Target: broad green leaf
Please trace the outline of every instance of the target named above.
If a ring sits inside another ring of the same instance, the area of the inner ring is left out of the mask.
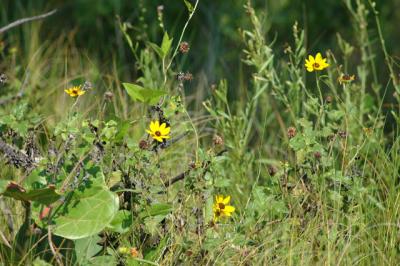
[[[38,189],[31,190],[27,191],[21,186],[14,182],[10,181],[8,182],[3,180],[0,183],[0,195],[4,195],[4,196],[13,198],[17,200],[26,201],[32,201],[37,202],[41,204],[48,205],[58,200],[62,196],[56,192],[54,187],[50,187]]]
[[[131,98],[132,100],[137,101],[144,102],[144,98],[143,97],[142,92],[144,89],[144,88],[138,85],[130,83],[123,83],[123,85],[126,90],[128,94]]]
[[[147,89],[135,84],[129,83],[123,83],[123,85],[131,99],[135,101],[138,101],[149,104],[153,104],[157,103],[160,97],[166,94],[166,92],[162,90]]]
[[[94,235],[93,236],[80,239],[74,241],[75,247],[75,253],[77,258],[77,262],[80,263],[89,259],[96,255],[102,248],[101,246],[97,244],[101,239],[98,235]]]
[[[163,38],[161,46],[162,56],[162,58],[165,58],[167,55],[171,47],[173,39],[170,39],[167,32],[165,32]]]
[[[101,231],[111,222],[118,210],[119,206],[118,196],[101,186],[93,186],[81,191],[74,191],[71,200],[67,201],[66,205],[59,215],[56,215],[53,219],[55,225],[54,234],[70,239],[78,239],[94,235]]]
[[[166,92],[162,90],[154,90],[146,89],[142,91],[143,98],[146,100],[143,102],[150,104],[155,104],[158,102],[160,97],[166,94]]]
[[[129,211],[125,210],[120,210],[115,216],[114,218],[108,226],[109,229],[115,232],[120,233],[124,233],[128,232],[130,227],[132,224],[132,215]]]

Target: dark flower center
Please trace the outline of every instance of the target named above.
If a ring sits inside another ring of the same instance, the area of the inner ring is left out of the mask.
[[[73,89],[72,92],[74,94],[78,94],[78,90],[77,89]]]
[[[314,63],[313,66],[315,68],[319,68],[320,66],[320,64],[318,63]]]
[[[223,203],[219,203],[218,205],[221,210],[225,208],[225,205]]]
[[[156,131],[155,134],[157,136],[161,136],[161,132],[160,131]]]

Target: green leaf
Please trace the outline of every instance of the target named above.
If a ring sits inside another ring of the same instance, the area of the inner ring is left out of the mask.
[[[162,56],[162,58],[165,58],[167,55],[171,47],[173,39],[170,39],[167,32],[165,32],[163,38],[161,46]]]
[[[0,194],[4,193],[7,189],[7,185],[8,185],[10,181],[6,180],[0,179]]]
[[[129,211],[125,210],[120,210],[115,216],[114,218],[108,226],[109,229],[115,232],[120,233],[124,233],[128,232],[130,227],[132,224],[132,215]]]
[[[119,206],[118,196],[101,186],[93,186],[81,191],[77,191],[73,192],[72,198],[67,202],[61,214],[57,215],[53,218],[55,225],[54,234],[70,239],[78,239],[94,235],[103,230],[113,219],[118,210]]]
[[[164,56],[162,48],[157,45],[157,44],[149,42],[148,44],[149,44],[152,49],[153,47],[153,49],[157,54],[160,58],[164,58]]]
[[[132,100],[137,101],[144,102],[144,98],[143,97],[142,92],[144,89],[144,88],[138,85],[129,83],[123,83],[123,85],[127,92],[129,96],[130,96]]]
[[[172,212],[172,206],[171,204],[161,203],[155,203],[142,212],[140,213],[140,217],[143,218],[151,216],[164,215],[166,215]]]
[[[6,181],[2,180],[0,183],[0,195],[4,195],[4,196],[13,198],[17,200],[26,201],[32,201],[37,202],[41,204],[48,205],[58,200],[62,196],[55,192],[55,187],[50,187],[32,190],[28,191],[18,184],[14,182],[10,181]]]
[[[148,250],[146,250],[145,254],[144,259],[150,261],[157,261],[160,257],[165,249],[167,245],[167,237],[164,237],[160,242],[158,246],[155,248]]]
[[[157,103],[160,97],[166,94],[165,90],[161,90],[147,89],[135,84],[129,83],[123,83],[123,85],[131,99],[135,101],[138,101],[149,104],[153,104]]]
[[[50,266],[53,265],[39,258],[36,258],[33,262],[33,266]]]
[[[306,142],[304,138],[301,134],[297,134],[296,136],[291,139],[290,138],[289,145],[294,151],[298,151],[305,148],[306,146]]]
[[[102,266],[117,265],[117,263],[116,259],[112,256],[108,256],[104,255],[105,256],[101,256],[93,257],[94,258],[90,259],[90,263],[88,265]]]
[[[103,249],[102,248],[101,246],[97,244],[101,239],[101,237],[100,237],[96,235],[93,236],[80,239],[74,241],[75,245],[75,251],[77,259],[77,262],[80,264],[82,262],[87,260],[94,256]]]
[[[188,0],[184,0],[184,2],[189,12],[191,13],[195,10],[194,9],[192,5]]]

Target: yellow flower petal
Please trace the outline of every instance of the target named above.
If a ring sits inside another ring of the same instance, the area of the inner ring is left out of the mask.
[[[311,55],[309,55],[309,61],[311,65],[315,63],[315,60],[313,56]]]
[[[150,126],[150,131],[153,132],[155,132],[157,130],[156,127],[155,122],[151,121],[150,124],[149,128]]]
[[[226,207],[225,205],[224,212],[229,213],[231,213],[235,211],[235,207],[228,205]]]
[[[222,195],[217,195],[216,198],[216,203],[222,203],[224,198],[223,197]]]
[[[231,197],[229,196],[228,195],[225,199],[224,198],[222,202],[224,205],[228,205],[230,201]]]
[[[316,58],[315,56],[315,60],[317,63],[321,63],[322,59],[322,57],[321,53],[317,53]]]
[[[160,131],[162,135],[168,135],[170,132],[170,127],[169,127],[162,129],[160,127]]]
[[[159,142],[163,142],[163,138],[155,135],[153,136],[152,137]]]

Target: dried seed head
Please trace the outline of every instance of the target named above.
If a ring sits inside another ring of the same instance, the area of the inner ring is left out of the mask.
[[[344,131],[340,130],[339,132],[338,130],[338,135],[343,139],[347,137],[347,135],[348,135],[346,131]]]
[[[180,71],[177,75],[177,79],[181,82],[185,80],[185,73],[181,72]]]
[[[296,133],[296,128],[292,127],[289,127],[287,131],[288,138],[291,139],[295,137],[297,132]]]
[[[182,53],[188,53],[190,49],[190,47],[188,43],[186,42],[181,42],[179,47],[179,51]]]
[[[287,43],[285,43],[284,46],[284,52],[285,54],[289,54],[293,53],[292,50],[291,46]]]
[[[220,146],[224,145],[224,141],[222,137],[218,135],[214,135],[213,140],[213,144],[216,146]]]
[[[85,81],[85,82],[82,87],[82,90],[86,91],[92,89],[92,83],[88,81]]]
[[[332,141],[335,139],[335,135],[333,134],[332,134],[328,136],[327,139],[327,140],[331,142]]]
[[[332,96],[328,95],[325,100],[327,104],[328,104],[332,103],[333,99]]]
[[[2,84],[2,85],[6,83],[8,80],[8,78],[6,74],[2,73],[1,75],[0,73],[0,84]]]
[[[193,80],[193,76],[190,72],[186,72],[188,73],[185,73],[184,78],[185,81],[192,81]]]
[[[277,168],[273,166],[269,166],[268,171],[268,172],[270,176],[274,176],[277,172]]]
[[[196,163],[192,161],[192,162],[189,163],[189,167],[192,169],[195,169],[196,167]]]
[[[318,151],[314,153],[315,160],[316,159],[318,160],[321,159],[322,156],[320,152],[319,153]]]
[[[143,150],[144,150],[148,149],[149,145],[147,141],[145,140],[141,140],[139,143],[139,148]]]
[[[104,98],[107,100],[112,100],[112,99],[114,96],[114,94],[110,91],[108,91],[104,93]]]

